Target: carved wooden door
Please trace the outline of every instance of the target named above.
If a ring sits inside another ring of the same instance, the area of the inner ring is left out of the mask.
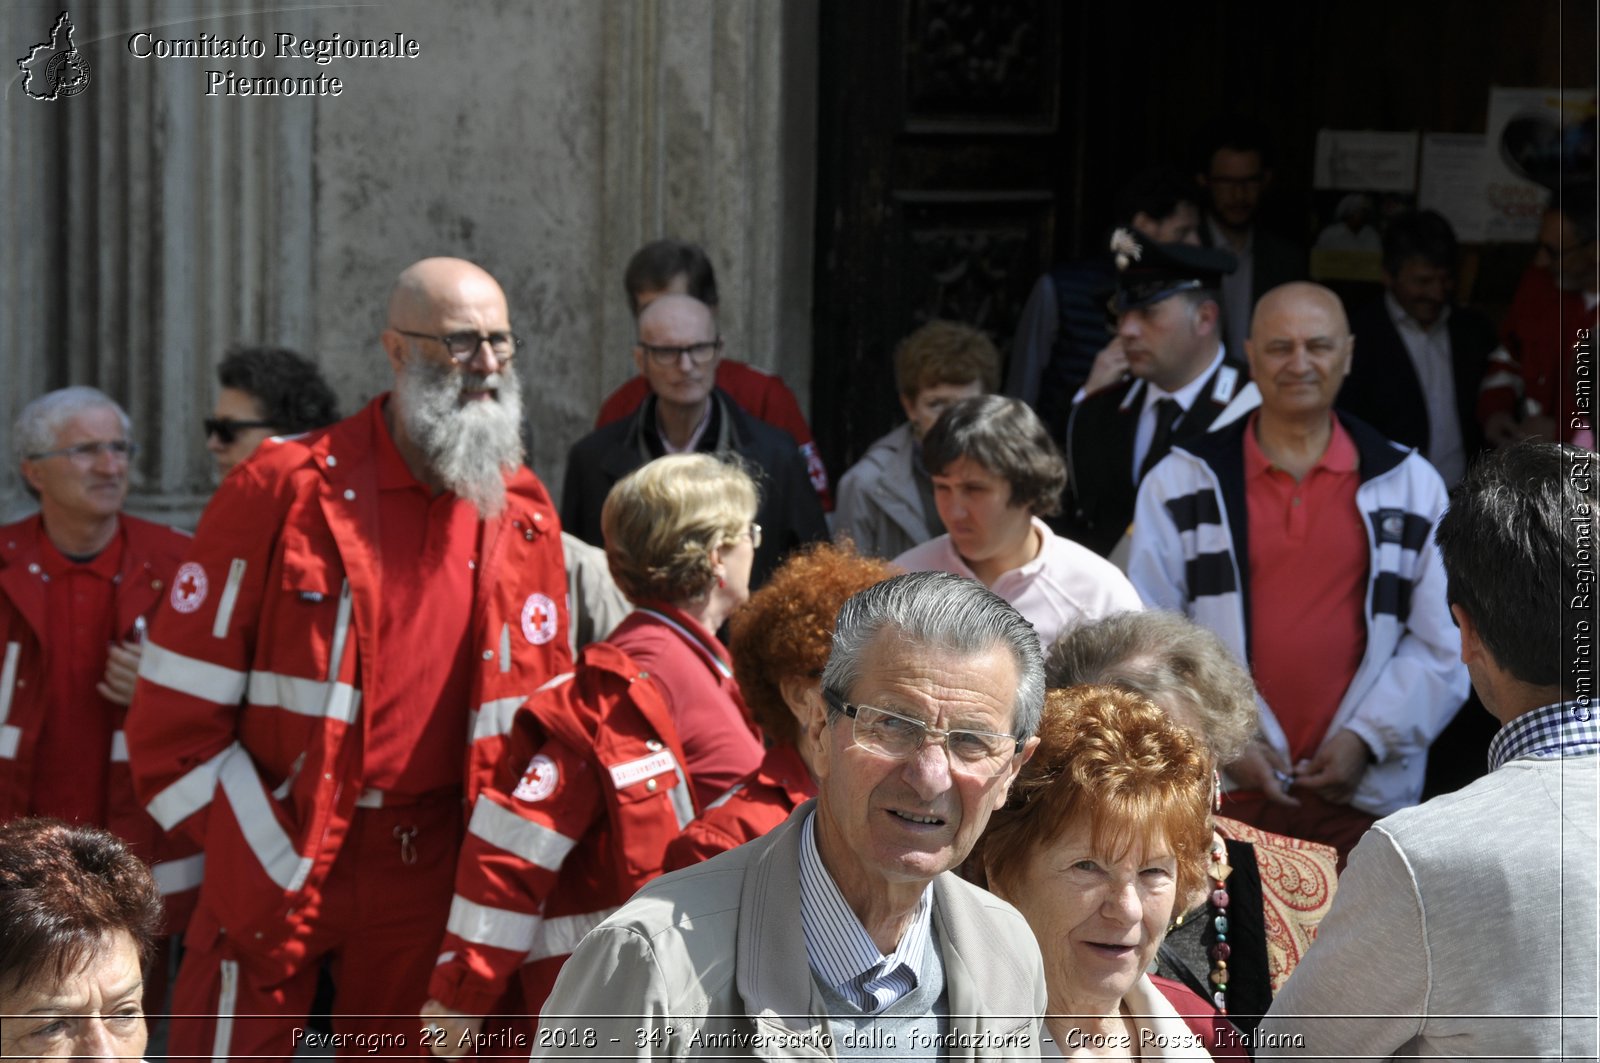
[[[967,322],[988,332],[1005,354],[1029,288],[1054,257],[1059,204],[1070,195],[1076,148],[1062,129],[1061,43],[1074,7],[1054,0],[904,0],[858,3],[840,1],[823,5],[821,24],[818,204],[814,324],[813,427],[835,478],[900,417],[893,379],[892,350],[902,337],[933,317]]]

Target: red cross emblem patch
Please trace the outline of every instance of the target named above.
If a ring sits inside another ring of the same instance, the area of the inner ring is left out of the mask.
[[[552,599],[542,593],[535,592],[528,597],[521,611],[521,629],[528,642],[534,645],[542,645],[554,638],[557,630],[557,608]]]
[[[540,753],[533,757],[513,793],[515,799],[526,802],[537,802],[553,794],[559,780],[559,770],[554,760],[546,754]]]
[[[203,568],[200,564],[191,561],[183,564],[178,570],[174,579],[170,595],[170,605],[178,612],[187,614],[197,610],[206,599],[208,588],[208,579]]]

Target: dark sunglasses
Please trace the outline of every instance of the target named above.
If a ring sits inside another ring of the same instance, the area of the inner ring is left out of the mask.
[[[273,422],[259,420],[239,420],[228,418],[205,418],[203,422],[207,438],[214,434],[223,445],[230,445],[235,441],[237,433],[241,430],[252,428],[274,428]]]

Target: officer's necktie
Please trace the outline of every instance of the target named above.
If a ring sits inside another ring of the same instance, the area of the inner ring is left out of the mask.
[[[1174,398],[1159,399],[1155,405],[1156,425],[1147,454],[1140,468],[1139,476],[1140,482],[1149,472],[1170,450],[1174,426],[1183,414],[1182,408]]]

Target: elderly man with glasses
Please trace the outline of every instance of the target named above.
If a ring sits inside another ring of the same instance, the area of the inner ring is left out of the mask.
[[[1044,675],[1037,634],[1015,610],[976,582],[944,573],[917,573],[886,580],[851,597],[840,611],[822,686],[828,710],[810,723],[819,793],[767,836],[651,883],[583,940],[565,966],[542,1013],[536,1055],[567,1058],[626,1055],[630,1058],[1038,1058],[1038,1022],[1046,1003],[1038,944],[1016,909],[951,873],[971,849],[1032,751],[1043,703]]]
[[[198,860],[163,839],[162,832],[133,796],[122,727],[134,690],[146,626],[190,545],[185,533],[122,513],[136,448],[127,412],[96,388],[77,386],[50,392],[28,403],[13,426],[13,441],[24,485],[40,504],[38,513],[0,529],[0,820],[41,815],[112,830],[155,869],[157,886],[166,895],[170,930],[178,930],[198,884]],[[165,982],[161,963],[151,964],[151,1005],[159,1009]]]
[[[595,546],[603,546],[600,513],[606,496],[616,481],[652,459],[671,453],[700,452],[737,455],[757,470],[761,496],[757,519],[767,533],[756,555],[751,588],[759,587],[787,553],[801,544],[827,538],[826,520],[796,443],[788,433],[752,417],[715,384],[717,367],[725,348],[710,307],[689,295],[661,294],[640,311],[633,358],[651,393],[630,417],[603,426],[578,441],[569,452],[560,512],[564,529]]]
[[[521,388],[506,296],[489,272],[458,258],[429,258],[404,270],[393,289],[381,341],[396,383],[357,415],[303,437],[270,439],[223,479],[150,634],[127,731],[135,785],[158,822],[205,845],[208,861],[177,984],[169,1049],[172,1054],[287,1060],[300,1046],[321,967],[333,976],[334,1032],[377,1054],[415,1054],[416,1022],[446,924],[464,826],[462,809],[498,748],[502,727],[522,697],[571,665],[562,552],[556,513],[541,483],[521,463]]]

